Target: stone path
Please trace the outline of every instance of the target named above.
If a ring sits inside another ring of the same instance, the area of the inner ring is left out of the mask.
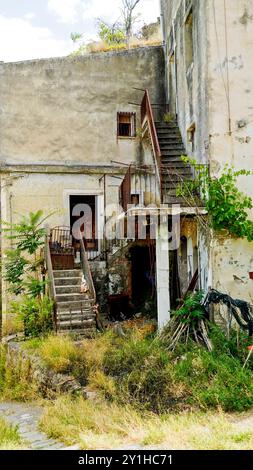
[[[0,403],[0,416],[4,418],[8,423],[18,426],[21,437],[27,442],[27,449],[32,450],[69,450],[76,449],[76,447],[66,447],[64,444],[48,438],[45,433],[38,430],[38,423],[43,411],[42,408],[35,405],[16,403]]]

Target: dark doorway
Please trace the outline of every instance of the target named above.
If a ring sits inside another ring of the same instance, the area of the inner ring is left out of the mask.
[[[138,244],[133,246],[130,251],[131,256],[132,268],[132,302],[136,310],[137,309],[141,309],[148,303],[152,304],[152,302],[155,303],[155,294],[156,290],[155,281],[155,244],[145,245]]]
[[[69,200],[70,208],[70,224],[72,233],[74,236],[74,232],[73,228],[78,224],[80,225],[80,229],[84,236],[85,245],[87,251],[97,251],[98,249],[97,229],[96,218],[96,196],[76,195],[71,195]]]

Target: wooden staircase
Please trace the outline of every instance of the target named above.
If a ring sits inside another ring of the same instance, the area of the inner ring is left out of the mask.
[[[170,123],[160,122],[155,123],[157,135],[161,153],[161,188],[163,203],[170,204],[175,204],[186,205],[185,199],[176,195],[176,188],[181,183],[192,179],[192,170],[189,164],[188,166],[182,161],[181,156],[186,154],[179,127],[176,121],[171,121]]]
[[[93,310],[94,301],[91,297],[89,292],[82,294],[81,289],[82,271],[78,269],[72,270],[54,270],[53,272],[56,296],[56,328],[58,333],[64,333],[68,332],[89,336],[94,334],[96,330],[96,316]]]

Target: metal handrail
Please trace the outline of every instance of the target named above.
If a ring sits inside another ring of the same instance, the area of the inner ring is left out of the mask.
[[[56,290],[54,280],[53,269],[50,250],[50,232],[47,226],[46,228],[45,243],[45,260],[48,277],[49,282],[48,285],[49,285],[50,297],[53,302],[53,322],[56,330],[57,332],[57,309],[56,294]]]
[[[159,184],[161,201],[162,199],[162,164],[161,166],[162,156],[157,133],[155,123],[150,97],[148,90],[145,90],[141,105],[141,121],[142,129],[144,129],[146,121],[148,125],[149,134],[151,139],[151,143],[155,159],[156,171]]]
[[[96,293],[93,281],[93,279],[86,251],[84,241],[82,236],[80,234],[80,247],[81,261],[81,265],[84,277],[88,285],[91,296],[93,301],[96,302]]]

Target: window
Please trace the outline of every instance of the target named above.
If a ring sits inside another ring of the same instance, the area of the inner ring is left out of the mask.
[[[140,198],[139,194],[131,194],[131,204],[135,205],[135,206],[139,205],[139,200]]]
[[[135,113],[127,113],[119,112],[117,122],[118,120],[118,129],[117,133],[118,137],[123,137],[128,138],[135,137],[136,133],[136,117]]]
[[[191,10],[185,21],[185,58],[186,70],[188,70],[191,65],[192,65],[194,57],[193,44],[193,13],[192,8]]]

